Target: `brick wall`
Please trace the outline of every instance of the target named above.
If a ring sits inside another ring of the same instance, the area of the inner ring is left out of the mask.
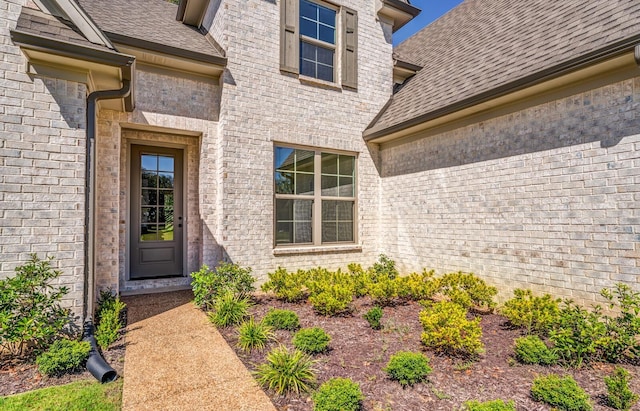
[[[83,260],[85,137],[85,110],[86,88],[83,84],[26,74],[26,60],[19,48],[12,44],[9,31],[14,28],[22,7],[27,1],[0,1],[0,119],[0,233],[0,278],[13,275],[15,267],[28,260],[32,252],[40,257],[51,256],[55,258],[53,265],[63,272],[58,282],[71,290],[64,300],[65,306],[73,308],[75,315],[82,315],[83,293]]]
[[[187,185],[184,192],[187,200],[187,224],[186,239],[188,244],[186,257],[188,273],[196,271],[203,262],[203,254],[221,255],[221,251],[210,243],[207,251],[203,250],[203,237],[210,238],[209,234],[204,231],[202,222],[216,218],[215,202],[217,197],[215,184],[209,185],[200,175],[215,175],[215,145],[218,126],[216,122],[219,110],[220,87],[214,79],[200,79],[177,73],[163,72],[142,67],[136,71],[137,105],[133,113],[124,113],[101,109],[99,115],[97,145],[98,168],[97,179],[97,220],[100,224],[101,236],[96,239],[96,289],[110,288],[124,292],[134,292],[169,287],[184,287],[189,285],[190,277],[128,281],[127,254],[129,227],[128,207],[129,175],[129,143],[137,143],[184,148],[187,171]]]
[[[433,268],[441,272],[460,270],[475,272],[500,288],[507,297],[515,287],[525,287],[587,303],[594,301],[599,290],[623,281],[637,290],[640,277],[640,115],[640,76],[501,116],[490,116],[484,121],[408,142],[383,146],[381,152],[382,176],[382,196],[381,229],[385,234],[383,249],[406,271]]]
[[[200,176],[206,183],[217,184],[219,194],[216,208],[222,211],[220,219],[207,221],[204,228],[213,234],[211,241],[223,247],[225,259],[252,267],[259,280],[263,280],[267,272],[281,266],[293,269],[320,265],[328,267],[344,267],[348,262],[357,261],[367,264],[376,259],[379,239],[377,229],[379,176],[372,159],[372,154],[363,142],[362,132],[389,98],[392,78],[391,45],[386,41],[390,27],[377,21],[373,1],[346,0],[339,3],[358,11],[358,46],[359,82],[357,92],[304,84],[298,79],[279,72],[279,36],[280,2],[256,0],[223,0],[215,4],[222,16],[208,16],[211,34],[225,33],[217,36],[226,48],[229,61],[225,75],[221,107],[218,172],[214,175]],[[273,147],[276,142],[297,144],[317,148],[346,150],[358,154],[358,228],[362,251],[341,253],[328,250],[297,255],[274,255],[273,238]],[[205,236],[204,250],[209,247]],[[206,258],[207,263],[217,262]]]

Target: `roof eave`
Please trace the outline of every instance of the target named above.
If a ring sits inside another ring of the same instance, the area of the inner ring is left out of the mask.
[[[374,125],[365,130],[363,134],[365,141],[370,142],[402,131],[436,119],[497,98],[554,79],[582,68],[602,62],[628,52],[634,52],[636,60],[640,65],[640,33],[607,46],[553,66],[517,80],[502,85],[435,110],[428,112],[394,125],[381,128]],[[390,105],[389,103],[384,110]]]
[[[38,51],[44,53],[98,64],[113,67],[120,69],[122,80],[130,80],[133,86],[135,63],[135,57],[107,50],[103,50],[99,49],[37,35],[16,30],[11,30],[10,35],[13,43],[24,49]],[[132,92],[124,99],[125,111],[133,111],[135,106],[134,99],[134,93]]]
[[[144,49],[170,55],[195,61],[215,65],[224,68],[227,64],[227,58],[183,49],[149,41],[118,34],[119,33],[105,32],[112,42],[121,44],[136,48]]]
[[[420,14],[421,10],[409,4],[399,0],[380,0],[378,14],[385,16],[393,20],[393,27],[392,31],[395,32],[406,24],[419,14]]]

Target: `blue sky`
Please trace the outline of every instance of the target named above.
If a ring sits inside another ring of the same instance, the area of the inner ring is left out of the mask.
[[[423,11],[415,18],[399,30],[393,35],[393,45],[395,46],[439,17],[462,2],[462,0],[412,0],[411,4]]]

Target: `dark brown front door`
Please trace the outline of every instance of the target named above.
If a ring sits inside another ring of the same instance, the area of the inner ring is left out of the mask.
[[[184,228],[183,209],[183,150],[170,148],[135,145],[131,145],[131,197],[130,279],[139,279],[178,276],[183,276],[183,232]]]

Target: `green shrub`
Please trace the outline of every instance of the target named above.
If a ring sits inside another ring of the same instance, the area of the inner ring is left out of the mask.
[[[361,409],[361,404],[364,398],[359,385],[348,378],[332,378],[320,386],[317,392],[314,393],[312,397],[314,402],[314,411],[357,411]]]
[[[554,407],[558,407],[560,410],[571,411],[591,411],[592,407],[589,396],[576,382],[571,376],[561,377],[551,374],[552,375],[537,377],[534,381],[531,390],[531,394],[534,400],[543,402]]]
[[[606,334],[606,328],[604,324],[601,320],[601,315],[598,309],[592,312],[586,310],[568,300],[561,310],[557,323],[554,328],[550,333],[550,338],[559,357],[565,363],[572,366],[580,366],[585,362],[589,362],[599,358],[598,351]]]
[[[369,270],[372,281],[376,282],[380,281],[381,278],[385,278],[393,280],[398,276],[398,271],[395,266],[395,261],[391,259],[384,254],[380,254],[378,259]]]
[[[384,276],[378,276],[377,281],[373,281],[369,283],[367,293],[374,301],[377,305],[386,306],[393,305],[400,296],[401,280],[400,278],[391,278]]]
[[[258,366],[254,374],[258,382],[263,386],[273,390],[278,394],[283,394],[291,392],[299,393],[308,392],[314,384],[316,379],[314,366],[315,362],[311,357],[298,350],[290,351],[284,346],[280,346],[275,348],[268,353],[266,358],[266,362]]]
[[[605,376],[604,380],[607,387],[607,402],[610,407],[619,410],[630,410],[633,405],[638,401],[638,395],[632,392],[629,387],[630,375],[628,371],[620,367],[616,367],[612,376]]]
[[[292,342],[294,347],[309,354],[317,354],[326,351],[331,340],[330,336],[322,329],[318,327],[311,328],[304,328],[295,333]]]
[[[52,256],[42,261],[36,254],[32,254],[29,261],[15,269],[17,275],[0,281],[0,351],[4,351],[13,356],[22,356],[30,354],[34,350],[41,350],[50,344],[54,338],[60,335],[64,327],[69,321],[69,310],[62,308],[60,304],[62,297],[68,293],[68,287],[54,287],[50,284],[61,275],[61,271],[53,269],[51,265]]]
[[[351,283],[353,284],[354,296],[358,298],[363,297],[368,294],[367,293],[368,288],[371,281],[369,272],[365,271],[360,264],[352,263],[348,265],[348,271],[351,276]]]
[[[364,319],[367,320],[371,328],[375,330],[379,330],[383,327],[380,321],[383,315],[383,311],[381,307],[375,306],[365,313],[363,316]]]
[[[120,299],[114,296],[109,292],[110,298],[103,292],[100,299],[96,316],[99,320],[95,332],[95,338],[97,343],[103,351],[105,350],[118,339],[120,330],[124,325],[121,316],[122,312],[126,306]]]
[[[495,400],[491,401],[482,402],[474,401],[468,401],[464,403],[465,410],[468,411],[516,411],[515,402],[512,400],[507,402],[502,400]]]
[[[293,311],[284,309],[277,309],[271,308],[264,317],[262,321],[265,324],[275,329],[295,331],[300,327],[299,318],[297,314]]]
[[[534,296],[530,290],[515,289],[514,292],[514,297],[506,302],[502,310],[502,314],[506,316],[511,324],[516,327],[524,328],[528,334],[534,333],[546,336],[558,320],[560,312],[559,303],[560,299],[553,299],[548,293],[541,297]]]
[[[603,316],[603,320],[606,328],[606,334],[600,344],[600,349],[604,358],[610,362],[618,362],[625,358],[636,359],[640,357],[640,318],[640,293],[634,292],[628,285],[622,284],[617,284],[614,290],[603,289],[600,294],[609,300],[609,307],[611,311],[618,312],[617,316]]]
[[[350,311],[350,305],[353,299],[353,290],[349,286],[342,284],[326,284],[324,290],[309,297],[309,302],[318,314],[328,316],[332,316],[344,313]]]
[[[399,382],[403,387],[410,386],[425,380],[432,371],[429,365],[429,360],[424,354],[405,351],[400,351],[391,356],[389,361],[384,369],[391,379]]]
[[[285,269],[279,267],[276,271],[268,274],[269,280],[262,285],[261,289],[266,292],[273,291],[275,295],[279,300],[283,300],[289,302],[298,302],[305,299],[307,296],[307,292],[305,284],[307,274],[304,270],[299,270],[295,273],[289,272]]]
[[[221,263],[212,271],[207,265],[203,265],[200,270],[191,274],[193,291],[195,304],[203,308],[210,309],[214,303],[217,297],[227,292],[231,292],[242,297],[256,289],[253,285],[254,279],[249,268],[244,268],[236,264],[226,263]]]
[[[434,278],[435,270],[428,271],[424,270],[421,274],[413,273],[406,277],[398,277],[399,284],[398,291],[399,297],[414,301],[424,300],[433,298],[440,288],[440,283],[439,279]]]
[[[219,327],[226,327],[240,324],[248,315],[248,310],[251,305],[250,301],[247,297],[243,297],[232,292],[229,291],[217,297],[214,303],[213,311],[209,313],[209,320],[215,325]]]
[[[77,370],[83,365],[87,358],[91,349],[89,342],[81,342],[65,339],[61,339],[56,341],[50,346],[48,350],[37,357],[36,363],[41,374],[49,376],[56,375]]]
[[[458,272],[446,274],[438,280],[439,285],[438,290],[451,301],[458,304],[467,309],[471,307],[493,309],[495,306],[493,299],[497,294],[497,288],[487,285],[484,281],[473,274],[469,273]]]
[[[479,324],[480,318],[472,320],[467,320],[465,309],[453,302],[447,301],[443,301],[435,303],[421,312],[419,317],[424,330],[421,337],[421,341],[427,346],[437,351],[455,355],[474,356],[484,351],[484,347],[481,341],[482,331]]]
[[[275,339],[275,335],[273,332],[271,327],[262,322],[255,322],[253,318],[248,319],[250,320],[241,323],[238,329],[238,347],[244,351],[248,352],[254,349],[260,350],[264,349],[269,341]]]
[[[552,365],[557,363],[558,357],[554,350],[548,348],[544,342],[536,335],[531,335],[516,339],[515,346],[516,359],[521,363],[525,364],[529,364]]]

